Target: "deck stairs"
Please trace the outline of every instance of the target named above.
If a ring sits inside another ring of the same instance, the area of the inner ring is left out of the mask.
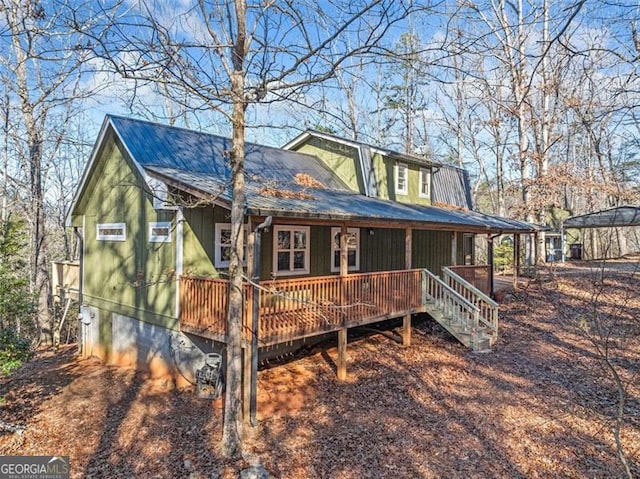
[[[461,343],[475,351],[488,350],[497,341],[498,329],[498,304],[471,284],[450,269],[444,267],[442,279],[428,270],[423,270],[423,302],[424,310],[440,324]]]

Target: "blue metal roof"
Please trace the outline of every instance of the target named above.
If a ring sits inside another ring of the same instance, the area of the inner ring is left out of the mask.
[[[228,152],[231,148],[231,140],[220,136],[144,121],[109,115],[108,118],[133,159],[144,168],[149,167],[172,168],[186,172],[212,175],[223,180],[229,180],[231,175]],[[323,184],[326,188],[344,190],[349,188],[318,159],[311,155],[251,143],[247,143],[245,149],[245,172],[248,178],[254,177],[266,181],[272,180],[282,184],[294,183],[294,176],[300,173],[308,175]]]
[[[369,197],[353,191],[296,187],[274,189],[266,187],[255,181],[248,181],[246,187],[246,213],[255,215],[266,216],[294,217],[304,219],[319,219],[341,221],[358,221],[364,223],[381,223],[397,222],[425,226],[444,226],[471,232],[520,232],[535,231],[537,226],[522,222],[496,217],[476,212],[406,204],[393,201]],[[228,204],[231,200],[230,189],[217,177],[200,173],[196,174],[176,169],[150,166],[145,168],[149,174],[171,185]]]

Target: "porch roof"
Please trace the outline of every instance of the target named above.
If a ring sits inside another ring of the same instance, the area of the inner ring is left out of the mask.
[[[540,230],[539,226],[523,222],[465,210],[456,210],[437,207],[406,204],[393,201],[369,197],[356,192],[303,187],[288,185],[284,188],[277,185],[265,185],[249,179],[246,186],[246,202],[245,213],[251,215],[314,220],[344,221],[366,225],[389,225],[447,229],[483,233],[525,233]],[[230,208],[231,198],[230,188],[214,176],[202,173],[196,173],[179,169],[154,166],[144,166],[145,171],[150,175],[178,189]]]

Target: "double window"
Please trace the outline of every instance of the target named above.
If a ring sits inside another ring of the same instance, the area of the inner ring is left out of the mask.
[[[126,241],[126,223],[97,223],[96,239],[102,241]]]
[[[275,226],[273,231],[274,239],[273,258],[274,272],[276,275],[283,276],[295,274],[309,274],[309,248],[310,228],[301,226]]]
[[[358,271],[360,267],[359,261],[360,237],[360,229],[356,228],[349,228],[347,231],[347,246],[348,268],[349,271]],[[338,272],[340,269],[340,265],[341,247],[340,242],[341,232],[341,228],[335,227],[331,229],[332,239],[332,259],[331,272]]]

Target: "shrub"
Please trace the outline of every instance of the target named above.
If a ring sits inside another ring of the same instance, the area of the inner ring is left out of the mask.
[[[29,341],[19,336],[14,328],[8,328],[0,331],[0,373],[6,376],[17,369],[25,362],[32,358],[34,353]]]

